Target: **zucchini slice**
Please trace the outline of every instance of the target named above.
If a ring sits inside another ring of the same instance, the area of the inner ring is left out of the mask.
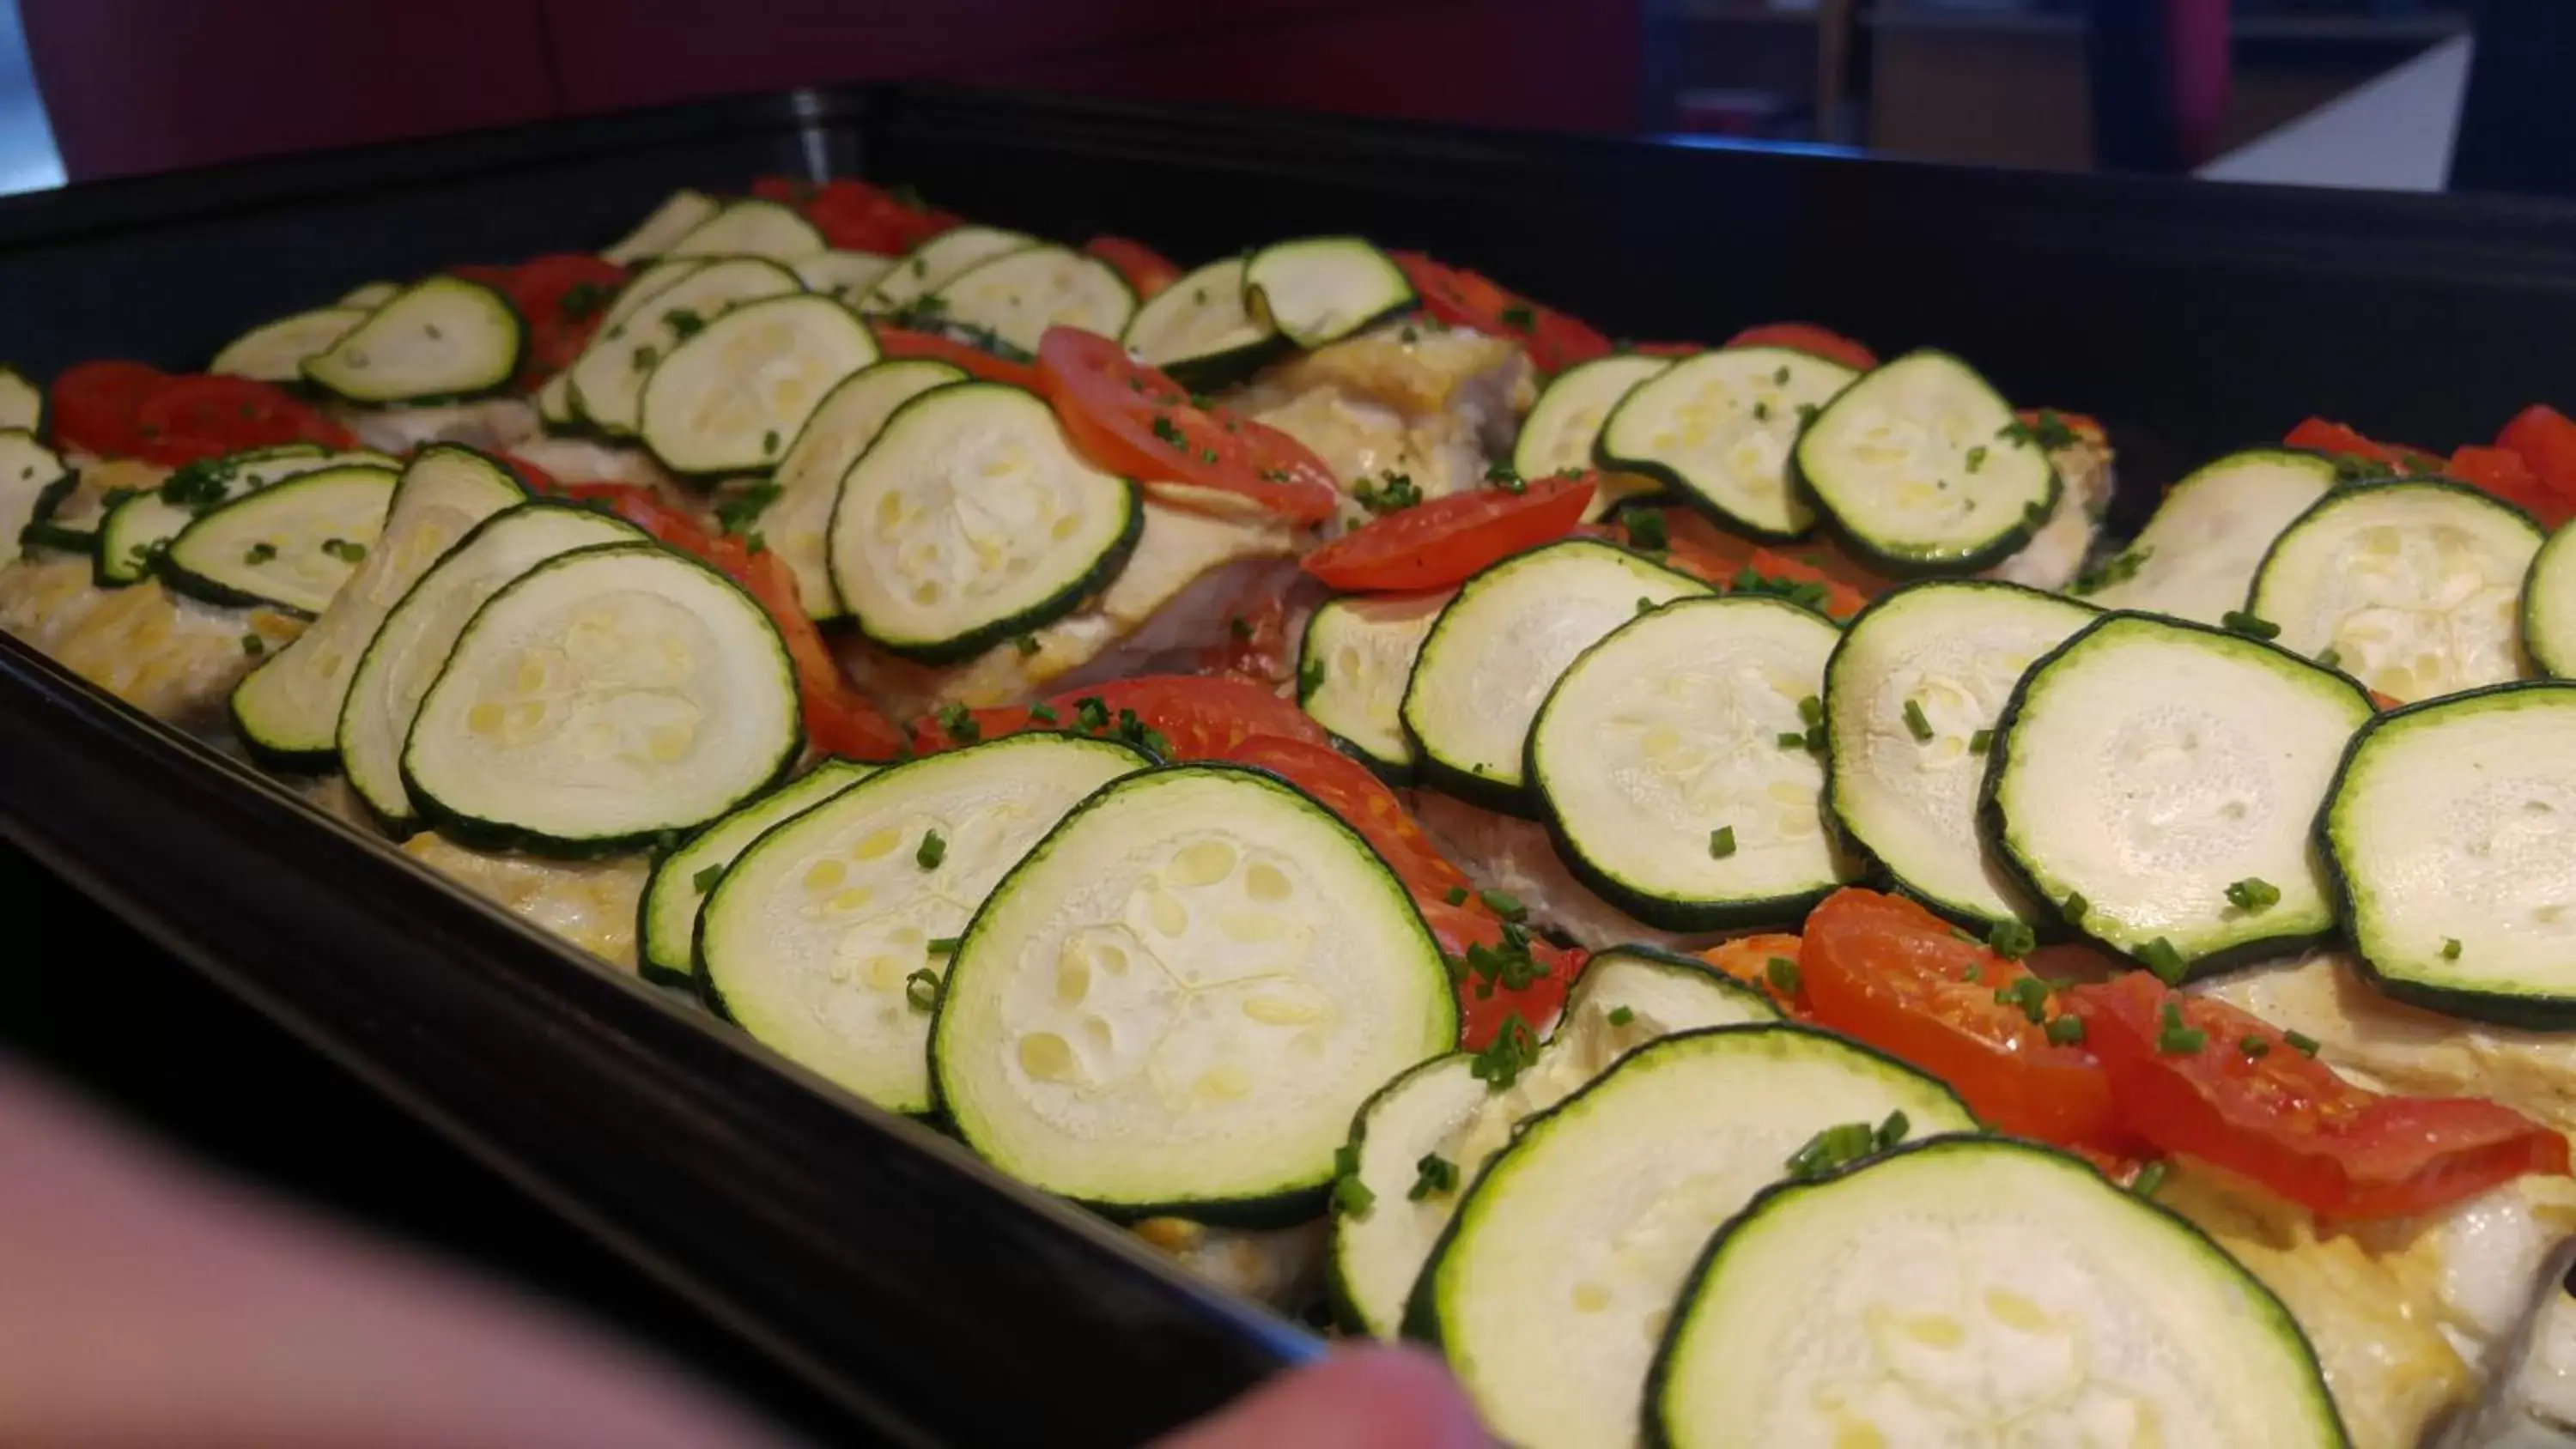
[[[1444,590],[1408,595],[1357,595],[1331,599],[1315,608],[1301,641],[1297,701],[1341,746],[1392,784],[1410,782],[1416,755],[1400,719],[1404,694],[1423,641],[1455,590]]]
[[[343,308],[354,308],[371,312],[403,291],[402,283],[380,280],[361,284],[342,296],[334,305]]]
[[[2335,484],[2332,460],[2305,451],[2267,448],[2234,453],[2207,464],[2171,486],[2143,531],[2090,586],[2081,577],[2073,591],[2101,608],[2161,613],[2215,626],[2244,606],[2254,577],[2274,539]]]
[[[2186,1220],[2110,1183],[2081,1159],[2033,1143],[1959,1136],[1901,1149],[1846,1174],[1768,1191],[1716,1235],[1677,1303],[1647,1382],[1646,1437],[1672,1449],[1909,1442],[1951,1426],[2009,1425],[2003,1440],[2016,1443],[2138,1442],[2340,1448],[2348,1443],[2315,1353],[2291,1314],[2258,1279]]]
[[[1245,262],[1244,285],[1247,308],[1257,321],[1271,327],[1299,347],[1312,349],[1363,331],[1376,322],[1416,305],[1416,294],[1402,270],[1377,246],[1357,236],[1327,236],[1279,242],[1255,251]]]
[[[1923,349],[1896,359],[1859,378],[1828,403],[1799,436],[1792,465],[1848,543],[1867,560],[1898,573],[1968,574],[1990,567],[2022,548],[2057,509],[2063,485],[2045,450],[2019,424],[2007,402],[1969,365],[1945,353]]]
[[[1596,894],[1648,925],[1686,934],[1791,921],[1854,873],[1823,818],[1824,763],[1806,731],[1840,630],[1822,615],[1787,601],[1759,594],[1685,599],[1640,614],[1584,651],[1556,680],[1529,729],[1528,772],[1561,860]]]
[[[828,757],[806,774],[759,797],[706,827],[656,862],[639,903],[638,952],[640,974],[666,985],[687,986],[696,981],[696,938],[702,905],[716,884],[747,847],[770,830],[843,792],[875,772],[878,766]]]
[[[412,285],[379,307],[325,350],[302,361],[302,376],[338,395],[356,402],[391,403],[477,394],[504,386],[517,372],[526,341],[524,324],[508,301],[494,289],[443,274]]]
[[[1120,337],[1121,345],[1139,359],[1166,372],[1185,387],[1206,392],[1238,383],[1285,352],[1290,345],[1272,328],[1253,316],[1246,303],[1244,257],[1235,255],[1192,270],[1138,307]]]
[[[416,811],[401,778],[401,753],[421,701],[473,614],[507,583],[548,559],[579,548],[644,539],[643,533],[622,521],[582,508],[547,502],[509,504],[482,521],[401,596],[364,647],[339,710],[334,741],[350,785],[391,835],[407,835],[417,828]]]
[[[558,432],[577,428],[581,421],[572,399],[570,373],[568,369],[558,369],[539,386],[534,399],[540,420],[549,432]]]
[[[958,945],[934,1027],[930,1062],[940,1098],[968,1146],[1023,1181],[1123,1215],[1172,1211],[1206,1220],[1301,1221],[1318,1207],[1357,1108],[1386,1080],[1457,1041],[1457,999],[1438,948],[1400,883],[1360,836],[1309,797],[1267,773],[1216,764],[1147,770],[1107,786],[1066,817],[993,891]]]
[[[67,469],[39,492],[32,518],[22,527],[17,540],[21,545],[79,554],[94,554],[105,514],[112,505],[103,490],[85,489],[83,474]],[[45,464],[31,456],[20,464],[22,486],[30,470],[41,473]]]
[[[1137,297],[1119,272],[1105,261],[1060,246],[1034,246],[1001,255],[961,273],[914,305],[932,311],[948,324],[972,328],[1033,356],[1049,326],[1066,325],[1113,338],[1121,333],[1137,309]]]
[[[693,264],[619,315],[621,309],[652,277],[651,272],[630,286],[606,316],[598,334],[570,368],[572,405],[581,417],[610,436],[633,436],[638,429],[645,381],[672,347],[735,307],[762,299],[802,294],[794,274],[774,261],[749,256]]]
[[[899,262],[901,258],[854,250],[829,250],[790,260],[789,266],[809,292],[829,296],[855,310],[869,293]]]
[[[786,261],[814,255],[827,249],[825,237],[810,221],[788,206],[759,197],[733,200],[670,246],[665,256],[754,256]]]
[[[2562,527],[2535,555],[2528,570],[2522,592],[2522,638],[2527,654],[2543,673],[2556,679],[2576,675],[2576,550],[2564,545],[2573,530]]]
[[[397,475],[390,470],[363,465],[322,469],[220,506],[186,525],[159,560],[164,582],[174,591],[212,603],[237,606],[269,605],[310,618],[321,614],[368,555],[382,531]]]
[[[240,335],[218,352],[209,367],[209,372],[281,383],[302,382],[304,362],[325,353],[373,314],[372,309],[335,305],[297,313],[262,324]]]
[[[969,225],[952,228],[920,244],[875,284],[859,306],[861,313],[873,315],[897,313],[969,270],[1009,253],[1040,245],[1039,239],[1025,234],[987,227]]]
[[[1778,1020],[1770,999],[1693,958],[1630,945],[1593,955],[1567,1001],[1562,1020],[1535,1061],[1499,1090],[1476,1075],[1476,1053],[1455,1052],[1415,1067],[1373,1096],[1359,1112],[1345,1157],[1366,1194],[1351,1194],[1367,1206],[1337,1200],[1331,1219],[1330,1284],[1337,1313],[1348,1328],[1393,1340],[1422,1269],[1463,1194],[1523,1120],[1552,1107],[1639,1045],[1680,1031]]]
[[[1512,469],[1525,480],[1593,469],[1604,424],[1633,390],[1674,366],[1671,358],[1621,353],[1574,365],[1549,381],[1523,421],[1511,458]],[[1623,502],[1659,490],[1657,479],[1613,469],[1604,472],[1583,517],[1587,523],[1607,516]]]
[[[1531,725],[1555,681],[1582,651],[1636,615],[1641,600],[1650,607],[1711,592],[1703,583],[1607,543],[1576,538],[1506,558],[1467,581],[1434,622],[1420,649],[1399,713],[1426,782],[1468,801],[1513,814],[1532,815],[1535,804],[1524,799],[1524,756]]]
[[[707,259],[691,257],[657,261],[629,280],[610,301],[600,320],[600,331],[616,327],[636,314],[643,306],[668,288],[709,265]]]
[[[765,1045],[885,1109],[919,1116],[934,1109],[927,1050],[940,983],[968,921],[1001,879],[1070,811],[1100,788],[1151,763],[1145,755],[1115,742],[1045,732],[1016,735],[898,765],[763,834],[725,871],[705,903],[698,947],[707,1001]],[[1046,974],[1054,996],[1071,967],[1050,965]]]
[[[0,429],[0,544],[0,561],[14,559],[18,543],[38,517],[41,506],[62,481],[72,475],[60,455],[40,442],[32,432],[23,428]]]
[[[103,588],[124,587],[146,578],[167,546],[194,518],[228,501],[285,479],[331,467],[358,465],[401,471],[400,459],[365,449],[333,453],[315,444],[286,444],[194,462],[172,473],[157,491],[123,500],[110,508],[100,524],[95,581]]]
[[[1721,1027],[1669,1036],[1640,1048],[1558,1106],[1529,1120],[1472,1187],[1444,1235],[1410,1305],[1405,1331],[1438,1344],[1499,1441],[1527,1446],[1632,1445],[1660,1330],[1710,1233],[1787,1172],[1787,1162],[1824,1129],[1854,1122],[1877,1125],[1900,1113],[1914,1135],[1975,1131],[1978,1125],[1945,1084],[1854,1042],[1805,1027],[1770,1024]]]
[[[12,366],[0,364],[0,431],[21,430],[42,436],[47,419],[45,392]]]
[[[421,703],[401,758],[405,787],[424,815],[469,843],[518,846],[549,856],[604,854],[705,825],[761,793],[787,772],[803,747],[794,672],[776,628],[755,600],[714,570],[654,543],[584,548],[549,559],[502,588],[471,619]]]
[[[854,312],[828,298],[798,293],[745,303],[710,321],[671,348],[646,379],[638,405],[639,435],[658,461],[677,474],[699,476],[766,471],[773,467],[819,403],[841,380],[879,359],[874,337]]]
[[[671,194],[629,234],[600,253],[604,259],[623,266],[663,256],[684,239],[714,218],[722,208],[722,204],[701,192],[684,188]]]
[[[2338,486],[2277,536],[2255,577],[2245,609],[2278,628],[2281,647],[2330,663],[2379,692],[2407,703],[2515,679],[2527,672],[2520,645],[2521,587],[2545,536],[2524,512],[2481,491],[2445,480],[2412,479]]]
[[[2334,918],[2310,836],[2350,737],[2374,712],[2366,693],[2351,680],[2268,643],[2159,616],[2111,613],[2084,628],[2025,672],[1994,728],[1983,806],[1988,835],[2028,892],[2089,937],[2148,966],[2169,982],[2315,943],[2331,933]]]
[[[1805,424],[1859,375],[1847,367],[1791,348],[1745,347],[1713,350],[1684,359],[1633,388],[1602,424],[1595,453],[1603,466],[1667,486],[1723,527],[1765,538],[1790,538],[1810,529],[1815,515],[1793,477],[1792,457]]]
[[[890,650],[930,663],[954,662],[1069,613],[1117,574],[1133,548],[1144,518],[1134,485],[1087,462],[1069,448],[1047,403],[1030,392],[997,383],[963,383],[933,389],[900,406],[842,480],[827,539],[829,569],[839,595],[864,635]]]
[[[230,698],[232,716],[241,736],[256,755],[278,767],[326,769],[338,763],[341,718],[353,677],[385,618],[445,553],[491,515],[526,501],[526,493],[506,466],[460,445],[434,444],[422,449],[392,488],[390,513],[347,585],[330,598],[318,622],[241,683]],[[286,490],[348,471],[339,469],[304,476],[248,495],[228,509],[247,509]],[[222,516],[219,512],[180,536],[171,549],[171,560],[179,559],[196,529]]]
[[[2566,861],[2576,857],[2576,685],[2550,681],[2496,686],[2393,711],[2367,723],[2353,743],[2319,823],[2323,849],[2339,887],[2349,934],[2375,981],[2392,997],[2452,1015],[2547,1031],[2576,1028],[2576,905],[2567,888]]]
[[[842,477],[868,448],[896,409],[930,388],[967,380],[968,374],[951,364],[931,359],[889,359],[866,366],[841,381],[819,402],[772,475],[779,492],[761,512],[759,530],[769,551],[776,553],[795,575],[801,608],[817,621],[837,621],[847,615],[829,574],[827,536]]]
[[[1877,600],[1850,622],[1827,667],[1823,701],[1829,760],[1828,803],[1845,836],[1890,875],[1894,887],[1954,920],[1985,926],[2016,918],[2038,926],[2043,917],[1979,834],[1978,809],[1991,743],[2004,705],[2028,667],[2097,617],[2086,605],[2008,583],[1943,579],[1905,586]]]

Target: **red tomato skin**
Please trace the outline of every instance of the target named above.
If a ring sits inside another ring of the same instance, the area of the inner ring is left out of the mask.
[[[1098,466],[1133,478],[1150,491],[1168,482],[1180,496],[1168,499],[1188,507],[1186,489],[1205,489],[1237,496],[1261,510],[1296,523],[1317,523],[1335,515],[1342,495],[1330,469],[1291,436],[1217,407],[1200,408],[1183,388],[1158,369],[1135,361],[1114,341],[1079,329],[1053,326],[1041,341],[1038,369],[1041,385],[1074,447]]]
[[[168,375],[144,363],[120,360],[100,360],[76,364],[56,376],[49,390],[47,409],[52,439],[59,447],[105,456],[130,456],[140,451],[140,441],[135,432],[136,414],[143,400],[168,379]]]
[[[511,269],[457,268],[456,275],[496,271],[497,277],[467,276],[501,291],[527,325],[527,349],[517,384],[527,390],[575,360],[589,344],[607,310],[605,296],[584,306],[578,316],[567,314],[567,301],[578,288],[601,294],[613,293],[629,279],[627,269],[588,253],[558,253],[538,256]]]
[[[2544,528],[2554,530],[2576,511],[2576,501],[2556,491],[2537,476],[2520,453],[2508,448],[2465,445],[2456,450],[2443,469],[2443,474],[2524,510]]]
[[[2511,419],[2497,436],[2497,446],[2513,450],[2549,489],[2576,504],[2576,423],[2548,404],[2533,404]]]
[[[1094,237],[1083,245],[1084,252],[1107,263],[1115,269],[1135,292],[1140,302],[1150,300],[1165,290],[1184,274],[1181,268],[1142,243],[1119,236],[1103,235]]]
[[[1300,566],[1310,576],[1339,590],[1416,591],[1454,586],[1503,558],[1570,534],[1597,488],[1597,476],[1588,474],[1577,478],[1550,478],[1527,483],[1519,495],[1485,488],[1434,499],[1383,516],[1307,555]]]
[[[1995,994],[2032,975],[2026,968],[1952,932],[1950,925],[1911,900],[1856,888],[1838,890],[1811,912],[1805,924],[1800,957],[1800,983],[1816,1020],[1946,1080],[1981,1120],[2001,1131],[2061,1145],[2083,1145],[2121,1153],[2133,1143],[2119,1125],[2108,1075],[2086,1049],[2049,1042],[2043,1025]]]
[[[886,357],[925,358],[949,363],[980,379],[1015,386],[1034,392],[1040,391],[1038,370],[1034,364],[1014,361],[938,334],[907,329],[872,321],[870,327]]]
[[[1743,329],[1723,344],[1729,348],[1763,346],[1781,347],[1814,355],[1860,371],[1870,370],[1878,366],[1878,358],[1869,348],[1855,340],[1819,326],[1801,322],[1757,324]]]
[[[1516,991],[1470,974],[1457,983],[1462,1050],[1481,1050],[1492,1044],[1515,1015],[1536,1032],[1544,1032],[1562,1011],[1569,990],[1589,959],[1581,948],[1563,948],[1533,936],[1526,949],[1546,971]],[[1502,922],[1476,905],[1472,894],[1467,905],[1451,905],[1444,896],[1415,892],[1415,902],[1445,956],[1463,958],[1471,944],[1493,946],[1502,941]]]
[[[240,378],[190,374],[166,378],[145,395],[133,415],[133,435],[139,455],[153,462],[176,466],[245,449],[308,441],[339,450],[355,446],[354,435],[275,385]]]
[[[2080,986],[2067,994],[2070,1010],[2085,1022],[2088,1045],[2109,1073],[2124,1125],[2157,1149],[2212,1162],[2327,1217],[2351,1219],[2406,1217],[2433,1211],[2528,1173],[2566,1174],[2568,1143],[2559,1134],[2489,1100],[2387,1096],[2352,1085],[2290,1045],[2282,1033],[2221,1001],[2173,991],[2141,972],[2105,984]],[[2173,1025],[2200,1034],[2196,1042],[2173,1037]],[[2258,1055],[2243,1050],[2249,1039],[2264,1044]]]
[[[1412,285],[1424,310],[1441,322],[1518,342],[1541,371],[1551,373],[1610,354],[1614,349],[1608,338],[1578,319],[1518,295],[1473,271],[1450,266],[1419,252],[1397,251],[1389,253]]]

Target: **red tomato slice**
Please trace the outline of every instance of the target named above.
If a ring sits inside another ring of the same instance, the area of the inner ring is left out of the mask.
[[[245,449],[297,442],[315,442],[331,448],[354,447],[353,435],[280,388],[268,383],[228,376],[192,375],[169,378],[149,392],[134,413],[134,434],[142,456],[159,463],[178,465]]]
[[[1816,325],[1799,322],[1757,324],[1738,332],[1725,343],[1726,347],[1772,346],[1801,351],[1862,371],[1876,368],[1879,360],[1869,348],[1855,340]]]
[[[629,276],[624,268],[589,254],[566,253],[540,256],[509,270],[506,279],[497,284],[523,318],[528,331],[528,351],[519,381],[527,387],[570,364],[587,346],[612,300]]]
[[[1533,936],[1525,949],[1545,971],[1518,989],[1488,982],[1471,974],[1458,982],[1462,1049],[1481,1050],[1490,1045],[1514,1016],[1535,1030],[1542,1030],[1561,1012],[1570,987],[1588,961],[1588,953],[1578,948],[1559,947]],[[1445,895],[1433,896],[1417,891],[1414,900],[1445,956],[1463,959],[1471,945],[1495,946],[1503,941],[1503,922],[1477,907],[1471,894],[1466,905],[1451,905]]]
[[[665,544],[701,559],[732,579],[761,604],[779,630],[798,676],[802,718],[810,745],[823,753],[860,760],[890,760],[905,754],[904,734],[868,699],[853,688],[841,674],[817,627],[803,610],[792,572],[774,553],[754,553],[738,539],[710,534],[687,514],[663,502],[648,488],[627,484],[581,483],[560,490],[570,497],[606,502],[620,516]]]
[[[1784,1012],[1794,1017],[1805,1018],[1813,1016],[1801,977],[1780,978],[1770,964],[1775,959],[1798,963],[1804,946],[1799,936],[1787,934],[1764,934],[1733,939],[1700,954],[1702,958],[1727,975],[1768,995]]]
[[[2001,1131],[2063,1145],[2084,1145],[2116,1151],[2126,1144],[2108,1075],[2087,1049],[2050,1042],[2044,1023],[2031,1021],[2020,1003],[1996,995],[2034,977],[2022,966],[1956,934],[1950,925],[1913,901],[1860,889],[1844,889],[1827,898],[1807,917],[1800,959],[1801,983],[1817,1021],[1903,1059],[1949,1083],[1980,1119]]]
[[[1283,776],[1317,798],[1367,839],[1414,894],[1441,900],[1449,891],[1469,889],[1469,879],[1442,855],[1408,813],[1392,789],[1356,761],[1320,741],[1267,734],[1245,736],[1207,757],[1266,769]]]
[[[2467,483],[2492,496],[2527,511],[2542,527],[2554,530],[2576,510],[2576,502],[2547,485],[2535,473],[2520,453],[2508,448],[2468,445],[2458,448],[2441,470],[2444,476]]]
[[[1033,391],[1040,390],[1038,369],[1032,364],[1010,360],[940,334],[896,327],[871,319],[870,328],[875,335],[882,353],[888,357],[925,358],[949,363],[982,380],[1004,383]]]
[[[1107,263],[1119,272],[1141,301],[1150,300],[1184,275],[1182,269],[1144,244],[1122,237],[1101,235],[1085,243],[1083,251]]]
[[[1529,481],[1519,493],[1484,488],[1433,499],[1380,517],[1307,555],[1300,567],[1334,589],[1408,592],[1457,584],[1500,559],[1568,534],[1578,523],[1597,486],[1596,474]]]
[[[844,178],[818,183],[773,175],[754,180],[752,195],[793,207],[819,230],[830,247],[896,256],[959,223],[958,217],[855,179]]]
[[[1207,492],[1242,500],[1245,505],[1299,523],[1317,523],[1334,515],[1341,496],[1330,469],[1287,434],[1214,407],[1195,407],[1188,393],[1160,370],[1133,360],[1113,340],[1076,329],[1054,326],[1042,339],[1038,368],[1041,385],[1077,449],[1097,465],[1133,477],[1148,490],[1180,506],[1205,506]]]
[[[100,360],[75,364],[53,379],[48,406],[53,441],[59,446],[105,456],[128,456],[140,452],[140,440],[135,433],[136,415],[143,401],[169,379],[167,374],[144,363],[119,360]]]
[[[2443,459],[2411,446],[2376,442],[2347,425],[2310,416],[2285,435],[2284,445],[2334,455],[2380,463],[2402,474],[2438,473],[2443,466]]]
[[[2045,419],[2051,418],[2092,443],[2099,445],[2107,442],[2107,431],[2099,420],[2087,414],[2057,409],[2022,409],[2015,412],[2016,419],[2027,427],[2039,428]]]
[[[2555,1132],[2489,1100],[2387,1096],[2355,1086],[2289,1044],[2282,1033],[2220,1001],[2171,991],[2143,972],[2104,985],[2079,987],[2069,993],[2071,1010],[2086,1023],[2087,1045],[2108,1071],[2124,1123],[2153,1146],[2225,1167],[2323,1215],[2346,1218],[2405,1217],[2431,1212],[2527,1173],[2566,1174],[2569,1144]]]
[[[1228,752],[1249,738],[1264,735],[1323,745],[1330,737],[1299,708],[1258,685],[1234,678],[1191,675],[1148,675],[1062,692],[1041,701],[1053,719],[1033,717],[1029,706],[1010,706],[968,710],[974,737],[983,740],[1032,728],[1058,729],[1075,727],[1085,700],[1097,700],[1114,726],[1122,711],[1133,711],[1140,725],[1162,733],[1173,759],[1228,759]],[[914,748],[927,753],[962,742],[938,717],[917,721],[913,731]]]
[[[1442,322],[1519,342],[1539,369],[1552,373],[1613,352],[1610,339],[1579,320],[1511,292],[1475,272],[1448,266],[1420,252],[1397,251],[1389,253],[1413,286],[1426,312]]]
[[[2576,503],[2576,423],[2547,404],[2535,404],[2514,417],[2498,435],[2497,445],[2517,453],[2545,486],[2571,503]]]

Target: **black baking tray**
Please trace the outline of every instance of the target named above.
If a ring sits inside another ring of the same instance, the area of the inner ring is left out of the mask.
[[[1940,344],[1972,358],[2015,400],[2095,413],[2122,451],[2121,523],[2135,527],[2163,481],[2318,412],[2427,447],[2487,438],[2511,411],[2576,377],[2576,209],[2547,204],[2035,174],[1679,142],[1582,139],[883,86],[803,91],[77,188],[0,202],[0,329],[20,364],[39,375],[88,356],[192,365],[246,326],[375,278],[605,243],[677,185],[737,190],[755,173],[856,174],[909,183],[967,215],[1071,239],[1116,231],[1192,261],[1286,234],[1353,229],[1472,265],[1631,338],[1718,338],[1749,322],[1804,317],[1894,350]],[[848,1099],[714,1023],[451,888],[252,772],[118,705],[14,641],[0,640],[0,837],[720,1319],[886,1439],[911,1442],[1135,1443],[1319,1348],[1303,1329],[1189,1281],[1105,1225],[1008,1183],[943,1138]]]

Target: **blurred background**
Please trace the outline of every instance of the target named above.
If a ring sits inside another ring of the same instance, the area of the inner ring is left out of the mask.
[[[346,4],[343,0],[0,0],[0,188],[13,189],[837,79],[925,78],[1169,100],[1226,102],[1490,125],[1819,144],[1950,161],[2407,189],[2557,189],[2570,125],[2545,98],[2569,58],[2567,0],[1194,0],[959,0],[903,5],[873,0],[449,0],[438,7]]]

